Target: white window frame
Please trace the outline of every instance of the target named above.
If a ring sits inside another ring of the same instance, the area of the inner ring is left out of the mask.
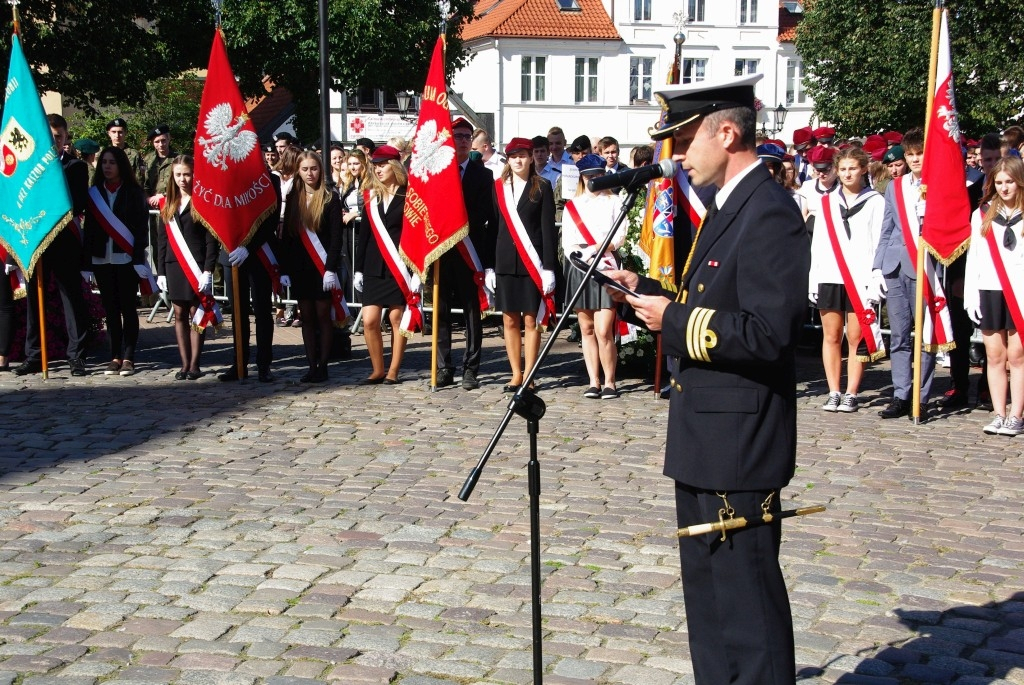
[[[598,91],[599,57],[575,57],[574,98],[575,103],[596,103],[598,99]]]
[[[807,100],[803,82],[804,70],[802,60],[798,57],[791,57],[787,59],[786,94],[786,107],[805,104]]]
[[[707,77],[708,58],[694,58],[684,57],[682,61],[680,77],[680,84],[686,84],[704,81]]]
[[[652,57],[630,56],[630,105],[639,100],[650,102],[653,95],[653,76],[655,59]]]
[[[734,75],[737,76],[755,74],[759,73],[758,69],[760,64],[760,59],[752,59],[736,58],[734,64]]]
[[[633,17],[633,21],[637,22],[644,21],[651,21],[652,15],[652,6],[653,0],[632,0]]]
[[[546,75],[547,57],[540,55],[523,55],[521,62],[521,102],[546,102]]]
[[[705,0],[688,0],[687,5],[689,20],[695,22],[705,22]]]
[[[757,24],[758,4],[758,0],[739,0],[739,9],[738,16],[740,25]]]

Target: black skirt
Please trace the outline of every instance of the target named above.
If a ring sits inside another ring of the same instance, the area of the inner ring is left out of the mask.
[[[1015,330],[1017,324],[1013,321],[1002,290],[980,290],[981,323],[979,328],[983,330]]]
[[[574,307],[574,311],[583,310],[590,310],[609,309],[615,306],[613,300],[604,288],[597,283],[595,279],[590,279]],[[578,287],[583,280],[584,272],[577,269],[567,262],[565,267],[566,277],[566,295],[565,302],[566,306]]]
[[[363,290],[360,302],[364,305],[387,307],[403,306],[406,304],[404,296],[396,280],[389,274],[384,277],[364,276]]]
[[[529,276],[525,276],[497,274],[496,279],[495,308],[503,312],[536,314],[540,305],[541,295],[535,284]]]
[[[822,283],[818,285],[818,299],[816,305],[817,310],[831,310],[846,313],[854,312],[854,308],[850,301],[847,293],[843,284]]]

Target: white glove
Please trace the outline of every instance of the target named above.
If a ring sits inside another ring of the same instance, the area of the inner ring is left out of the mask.
[[[818,295],[817,291],[810,291],[808,294],[808,298],[809,302],[813,305],[817,305]]]
[[[93,271],[81,271],[81,276],[85,282],[91,285],[95,285],[95,277]]]
[[[496,291],[496,272],[492,269],[486,269],[484,273],[484,288],[493,295]]]
[[[410,289],[414,292],[418,292],[421,290],[422,284],[421,280],[418,274],[413,273],[410,280],[411,280]]]
[[[160,275],[156,279],[157,284],[160,291],[167,292],[168,288],[167,287],[167,280],[166,276]]]
[[[236,267],[241,265],[249,257],[249,252],[245,246],[241,246],[229,252],[228,257],[229,264]]]
[[[543,295],[549,295],[555,290],[555,272],[548,270],[541,270]]]
[[[884,276],[881,270],[877,269],[872,271],[872,282],[877,288],[880,297],[884,298],[885,293],[887,292],[887,288]]]
[[[872,282],[868,283],[865,289],[865,299],[868,304],[873,306],[879,304],[882,297],[877,284],[872,279]]]
[[[582,261],[589,263],[593,259],[596,254],[596,246],[586,246],[581,251],[581,257]]]
[[[965,288],[964,295],[964,308],[972,322],[976,325],[980,325],[981,321],[980,298],[980,293],[977,289]]]
[[[5,263],[4,268],[4,275],[8,275],[18,270],[18,265],[11,263]]]
[[[212,294],[213,283],[212,276],[212,272],[205,271],[199,276],[198,283],[200,292]]]
[[[971,320],[976,326],[980,326],[982,317],[981,311],[979,306],[967,307],[965,306],[968,316]]]
[[[355,272],[353,276],[353,286],[354,290],[361,292],[363,291],[364,278],[362,272]]]
[[[134,268],[140,279],[147,279],[152,276],[152,272],[148,265],[144,264],[134,264]]]
[[[323,288],[324,292],[341,289],[341,285],[338,277],[336,273],[331,271],[325,271],[323,278]]]
[[[280,278],[280,282],[281,286],[287,288],[291,287],[291,283],[289,275],[282,275]]]

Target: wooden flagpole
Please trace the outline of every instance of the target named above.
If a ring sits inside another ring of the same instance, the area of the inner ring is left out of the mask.
[[[438,322],[441,303],[440,297],[440,259],[436,259],[433,264],[432,308],[431,327],[431,377],[430,386],[432,391],[437,389],[438,336],[438,331],[439,327]]]
[[[41,257],[36,266],[35,273],[37,292],[38,319],[40,339],[41,359],[41,373],[43,379],[48,379],[48,358],[44,293],[45,289],[44,284],[44,271]]]
[[[915,425],[921,422],[921,402],[920,393],[922,382],[921,370],[923,353],[924,287],[926,251],[923,239],[919,235],[916,267],[915,324],[913,368],[912,403],[911,418]],[[936,0],[933,12],[933,27],[931,45],[925,124],[925,154],[927,154],[927,145],[929,133],[929,126],[935,90],[941,16],[944,11],[944,0]],[[926,199],[926,188],[922,187],[922,199]]]
[[[232,313],[232,325],[235,348],[236,364],[236,379],[241,380],[247,376],[247,369],[244,364],[243,359],[243,343],[241,335],[241,326],[239,321],[239,317],[243,308],[240,299],[239,270],[237,265],[231,266],[233,304]],[[248,340],[243,342],[247,344]]]

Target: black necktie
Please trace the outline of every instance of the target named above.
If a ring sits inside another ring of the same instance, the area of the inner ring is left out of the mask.
[[[998,224],[1004,227],[1003,244],[1006,249],[1011,251],[1016,247],[1017,241],[1014,228],[1015,225],[1021,222],[1022,217],[1019,213],[1008,219],[1000,214],[993,218],[993,222]]]
[[[848,239],[852,237],[851,227],[850,229],[849,219],[855,215],[864,207],[866,203],[862,203],[848,209],[845,205],[840,204],[839,208],[841,217]]]

